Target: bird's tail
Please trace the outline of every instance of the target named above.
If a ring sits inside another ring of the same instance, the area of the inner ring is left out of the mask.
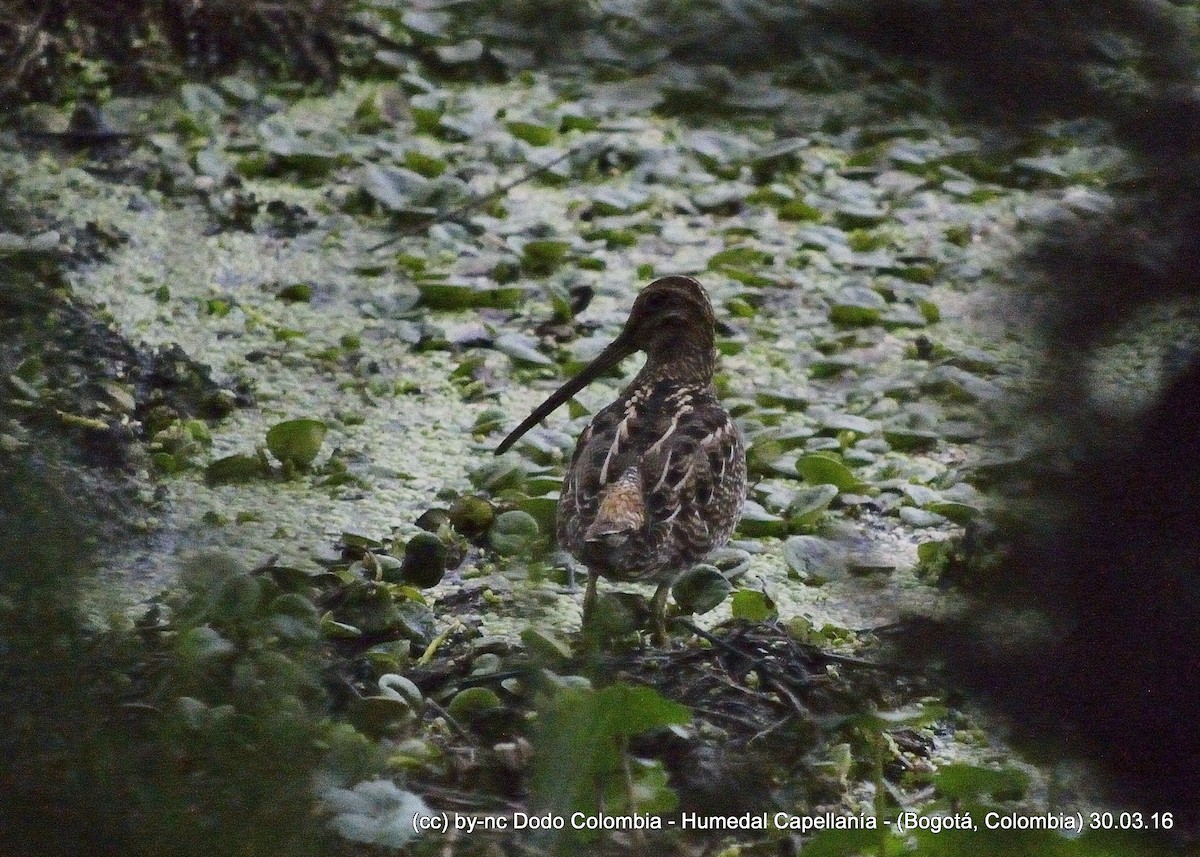
[[[598,513],[584,534],[585,541],[593,544],[602,543],[616,546],[624,542],[630,535],[643,527],[646,519],[646,509],[642,491],[639,469],[636,465],[628,468],[616,482],[602,490]]]

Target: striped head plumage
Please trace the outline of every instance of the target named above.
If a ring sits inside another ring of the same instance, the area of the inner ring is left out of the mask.
[[[746,489],[745,447],[739,430],[719,403],[712,385],[716,362],[713,308],[699,282],[688,277],[672,276],[658,279],[640,292],[620,334],[597,358],[546,400],[497,447],[497,455],[507,450],[517,439],[581,389],[637,350],[647,352],[646,364],[617,399],[598,413],[579,438],[561,494],[557,514],[557,540],[589,569],[588,593],[584,604],[585,620],[594,601],[596,576],[658,583],[655,604],[658,636],[662,638],[666,591],[676,576],[728,540],[740,516]]]

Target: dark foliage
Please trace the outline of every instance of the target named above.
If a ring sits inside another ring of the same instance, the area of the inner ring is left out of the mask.
[[[243,62],[291,79],[332,84],[338,75],[334,33],[344,20],[341,0],[299,0],[289,3],[225,0],[164,0],[124,0],[112,3],[97,3],[86,0],[46,3],[39,0],[0,0],[0,104],[98,97],[98,88],[109,87],[120,93],[139,92],[174,83],[186,75],[206,77],[227,73]]]
[[[966,578],[977,606],[957,623],[924,627],[910,638],[910,654],[947,661],[951,673],[1008,715],[1019,736],[1057,752],[1076,753],[1099,764],[1115,796],[1152,811],[1169,810],[1194,830],[1200,822],[1200,733],[1193,727],[1200,705],[1200,553],[1194,517],[1200,504],[1200,360],[1184,349],[1174,376],[1136,419],[1119,418],[1090,401],[1080,377],[1093,349],[1146,306],[1200,296],[1200,101],[1195,94],[1196,40],[1188,10],[1166,3],[1135,0],[1081,4],[1038,2],[993,3],[929,1],[823,5],[826,24],[889,55],[918,63],[945,82],[958,110],[1017,132],[1045,119],[1098,120],[1133,159],[1139,178],[1118,189],[1115,207],[1107,216],[1056,224],[1029,249],[1024,274],[1049,299],[1044,321],[1048,378],[1044,395],[1031,405],[1031,416],[1052,430],[1055,450],[1042,450],[1039,465],[1020,473],[1022,488],[1011,495],[1010,521],[995,544],[1005,558],[1001,573]]]
[[[336,745],[348,749],[340,758],[370,758],[371,748],[351,730],[340,732],[329,726],[320,684],[315,621],[296,638],[281,641],[252,576],[213,556],[184,572],[192,591],[178,599],[170,623],[154,611],[135,629],[99,630],[85,610],[90,571],[86,522],[100,516],[81,479],[69,469],[33,453],[17,460],[0,452],[0,756],[0,853],[7,855],[159,855],[264,854],[305,856],[324,852],[323,819],[313,813],[313,773]],[[194,642],[215,640],[224,648],[215,655],[198,652]]]
[[[0,850],[7,854],[108,853],[121,836],[120,795],[113,784],[124,764],[105,722],[112,690],[88,674],[91,659],[78,603],[84,554],[79,521],[87,512],[62,483],[62,476],[47,461],[0,458],[0,626],[0,752],[5,760],[0,770]]]

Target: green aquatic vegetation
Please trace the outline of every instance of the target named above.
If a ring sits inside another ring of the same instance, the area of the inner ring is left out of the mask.
[[[727,578],[715,565],[699,564],[686,571],[671,586],[671,595],[680,611],[686,615],[707,613],[722,603],[732,591],[732,585]]]
[[[537,811],[551,812],[568,818],[573,811],[594,814],[599,811],[633,813],[663,813],[677,806],[677,797],[668,785],[660,762],[640,762],[631,756],[628,740],[650,730],[687,724],[692,718],[687,708],[664,698],[649,688],[617,683],[598,690],[566,687],[550,691],[544,703],[532,739],[536,754],[531,780],[532,802]],[[585,832],[571,837],[595,838]]]
[[[734,618],[756,623],[765,621],[777,617],[779,611],[772,599],[764,592],[751,589],[738,589],[733,595],[731,606],[731,613]]]
[[[272,426],[266,433],[266,445],[271,454],[286,467],[290,466],[300,471],[307,470],[318,454],[327,432],[327,425],[324,421],[308,418],[285,421]]]

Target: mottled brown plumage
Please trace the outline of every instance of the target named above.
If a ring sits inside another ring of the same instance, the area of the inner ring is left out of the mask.
[[[594,604],[596,577],[658,583],[655,599],[656,636],[661,640],[665,632],[664,612],[667,593],[675,576],[727,542],[741,513],[746,489],[746,461],[741,433],[717,400],[712,384],[716,358],[713,309],[700,283],[688,277],[674,276],[656,280],[639,294],[622,332],[596,359],[543,403],[498,446],[497,454],[504,452],[522,435],[585,386],[637,350],[648,353],[644,367],[616,400],[600,411],[579,438],[560,497],[557,515],[558,542],[590,569],[583,613],[586,621]]]

